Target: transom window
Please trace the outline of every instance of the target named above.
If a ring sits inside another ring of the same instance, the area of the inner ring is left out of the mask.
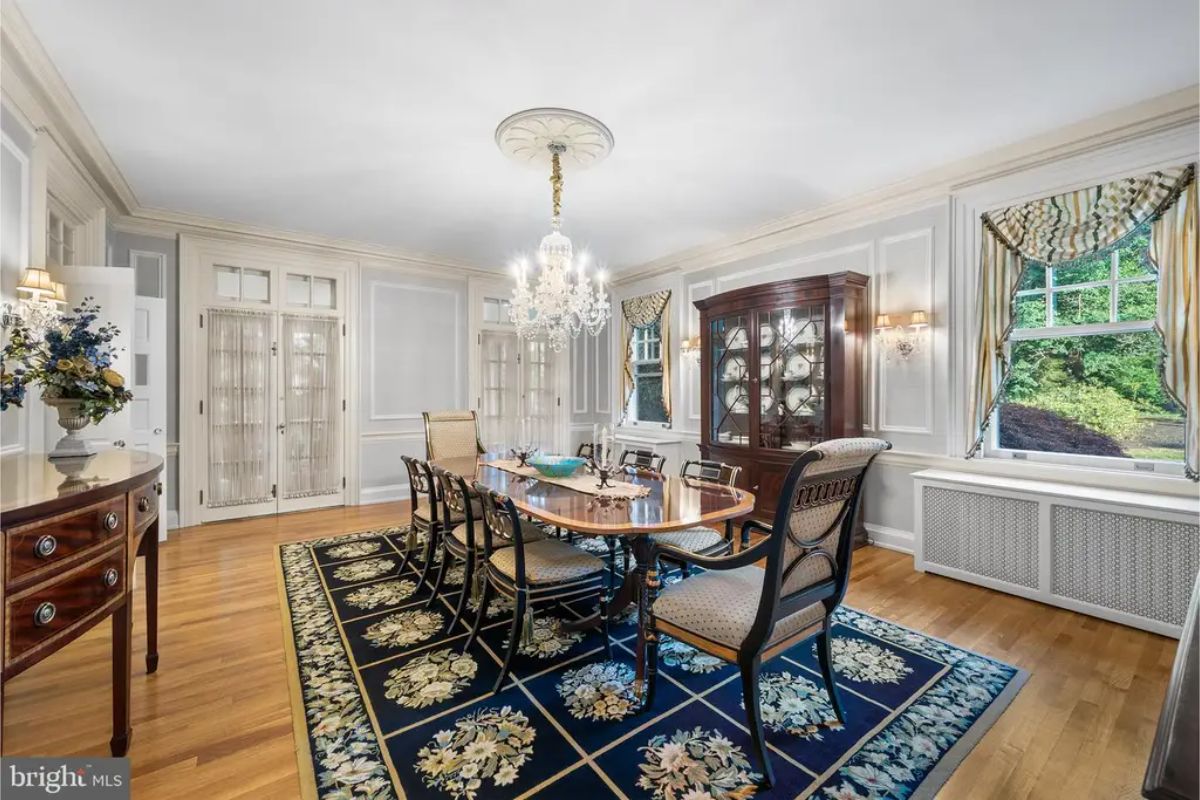
[[[1015,327],[1009,341],[1010,376],[1000,408],[995,448],[1022,453],[1053,454],[1077,461],[1079,457],[1132,460],[1138,468],[1167,472],[1179,471],[1184,454],[1184,415],[1161,384],[1162,340],[1154,328],[1157,300],[1157,274],[1150,260],[1150,225],[1144,223],[1112,248],[1071,261],[1050,265],[1028,262],[1015,297]]]

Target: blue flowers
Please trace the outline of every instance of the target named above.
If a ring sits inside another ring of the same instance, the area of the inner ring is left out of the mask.
[[[62,315],[39,339],[18,319],[0,357],[0,411],[11,405],[21,407],[28,385],[42,384],[44,399],[81,400],[82,412],[95,423],[119,410],[133,397],[124,384],[124,377],[111,368],[114,352],[112,342],[120,331],[112,322],[93,327],[99,318],[100,307],[89,296],[69,314]]]

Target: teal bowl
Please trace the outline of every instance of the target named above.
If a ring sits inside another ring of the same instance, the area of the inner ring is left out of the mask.
[[[541,474],[547,477],[558,478],[564,478],[569,476],[585,463],[586,459],[578,457],[538,455],[528,459],[527,463],[534,468]]]

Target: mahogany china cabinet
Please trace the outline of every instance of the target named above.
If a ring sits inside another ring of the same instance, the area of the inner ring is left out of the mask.
[[[701,322],[702,457],[742,466],[741,483],[756,495],[755,518],[773,519],[783,479],[791,463],[804,451],[822,440],[863,435],[863,346],[869,330],[866,289],[869,278],[856,272],[842,272],[741,288],[697,301]]]

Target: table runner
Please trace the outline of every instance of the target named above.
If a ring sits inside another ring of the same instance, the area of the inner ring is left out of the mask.
[[[564,478],[546,477],[531,466],[521,466],[516,459],[500,459],[487,462],[488,466],[495,467],[517,475],[533,477],[542,482],[559,485],[586,494],[612,498],[635,499],[647,496],[651,493],[650,487],[619,480],[610,486],[601,489],[597,486],[599,478],[582,470]]]

